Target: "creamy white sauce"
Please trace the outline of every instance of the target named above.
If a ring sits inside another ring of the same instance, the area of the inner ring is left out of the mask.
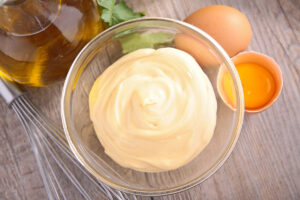
[[[95,82],[90,93],[89,101],[90,107],[90,115],[96,133],[106,153],[116,162],[124,167],[146,172],[157,172],[175,169],[187,163],[197,156],[209,142],[213,135],[216,122],[216,115],[217,107],[216,98],[210,81],[192,56],[180,50],[172,48],[162,48],[157,50],[151,49],[140,49],[124,56],[107,68]]]

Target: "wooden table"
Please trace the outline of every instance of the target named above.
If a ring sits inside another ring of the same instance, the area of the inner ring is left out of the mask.
[[[153,198],[145,197],[141,199],[238,199],[300,199],[300,0],[212,0],[128,0],[129,5],[136,10],[146,10],[148,16],[161,16],[183,20],[188,14],[201,7],[213,4],[225,4],[240,9],[249,19],[253,29],[253,37],[249,49],[264,53],[274,58],[280,65],[283,73],[284,85],[281,96],[273,106],[263,113],[245,116],[243,128],[238,142],[232,154],[226,163],[216,173],[203,183],[187,191],[174,195]],[[23,199],[34,200],[46,199],[45,190],[38,172],[30,146],[24,131],[14,112],[8,108],[1,98],[0,106],[0,200],[8,199],[13,200]],[[30,98],[53,120],[60,124],[59,100],[61,95],[62,83],[46,88],[28,88]],[[79,196],[71,199],[83,199]]]

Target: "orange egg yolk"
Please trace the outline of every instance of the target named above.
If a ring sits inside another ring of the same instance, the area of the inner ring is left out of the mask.
[[[269,71],[265,68],[259,65],[251,63],[244,64],[240,64],[236,65],[237,70],[239,74],[241,80],[244,93],[245,105],[245,109],[253,109],[261,107],[268,103],[272,98],[275,92],[276,87],[274,78]],[[223,89],[227,97],[230,104],[235,107],[236,101],[235,92],[233,82],[228,71],[224,76],[223,81]]]

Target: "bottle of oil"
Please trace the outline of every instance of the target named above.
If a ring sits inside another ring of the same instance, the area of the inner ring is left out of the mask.
[[[46,86],[64,78],[71,64],[76,56],[86,43],[103,30],[99,12],[94,0],[0,0],[0,74],[5,75],[17,82],[22,84],[34,86]]]

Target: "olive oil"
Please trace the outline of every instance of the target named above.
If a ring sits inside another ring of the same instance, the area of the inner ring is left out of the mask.
[[[100,32],[103,28],[97,6],[93,0],[19,0],[16,4],[0,6],[0,76],[1,73],[22,84],[34,86],[46,86],[64,78],[71,64],[84,45]]]

